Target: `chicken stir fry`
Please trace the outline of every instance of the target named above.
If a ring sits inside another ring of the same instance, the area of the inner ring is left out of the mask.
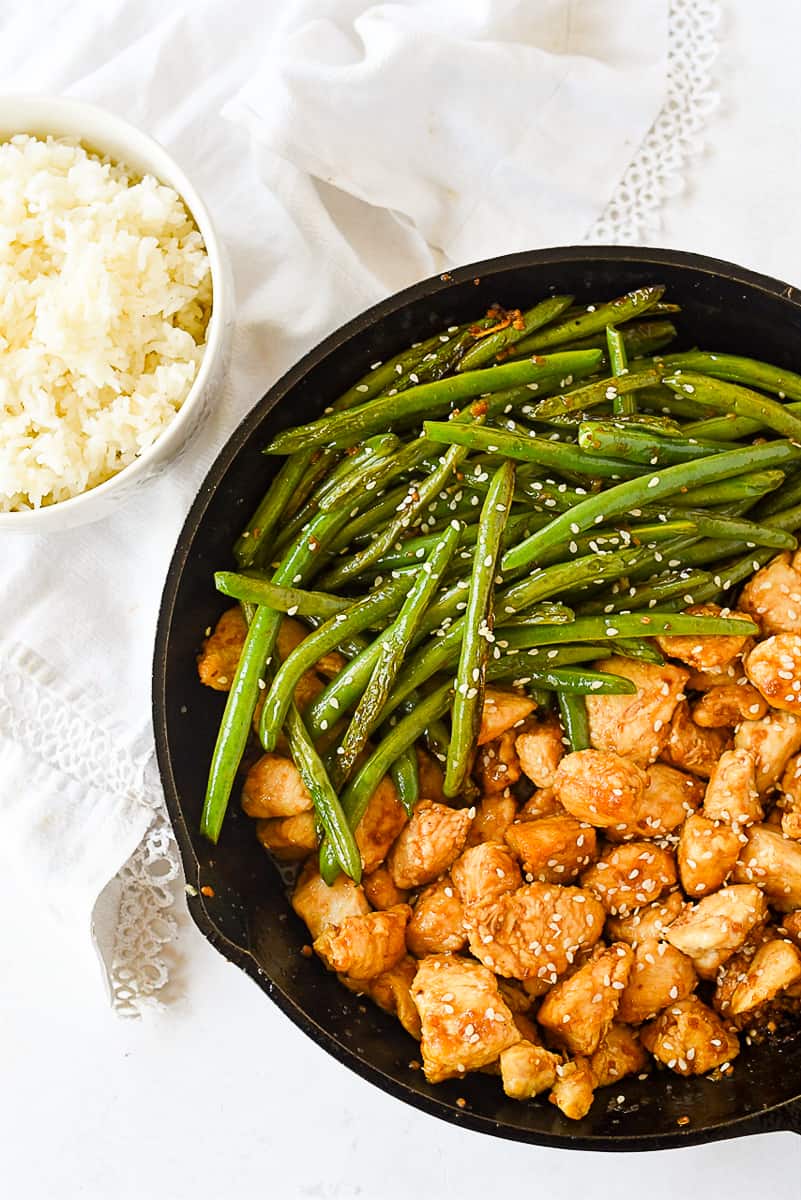
[[[783,553],[745,584],[736,614],[710,604],[686,610],[701,616],[745,616],[759,626],[759,636],[659,636],[650,643],[665,662],[615,656],[594,663],[594,669],[630,680],[634,693],[587,695],[585,748],[574,749],[555,709],[527,695],[522,684],[486,689],[469,789],[457,800],[445,798],[441,765],[435,755],[416,746],[420,799],[406,810],[397,776],[385,774],[363,809],[354,833],[364,869],[360,886],[341,873],[330,887],[318,871],[319,826],[309,792],[285,745],[249,761],[240,800],[264,847],[282,861],[302,862],[291,900],[319,959],[350,991],[369,998],[419,1041],[423,1072],[430,1083],[458,1080],[474,1070],[494,1075],[507,1096],[521,1102],[552,1103],[569,1119],[585,1117],[599,1089],[660,1069],[686,1076],[730,1071],[740,1049],[739,1033],[801,1015],[801,554]],[[202,681],[220,691],[231,686],[246,630],[238,609],[230,609],[207,637],[197,664]],[[299,710],[346,661],[333,651],[317,662],[295,693]],[[277,647],[281,659],[308,633],[304,626],[287,618]]]

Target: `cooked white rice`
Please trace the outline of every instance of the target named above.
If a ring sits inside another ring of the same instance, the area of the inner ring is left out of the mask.
[[[186,398],[199,367],[211,305],[210,271],[202,239],[178,193],[149,176],[140,179],[123,167],[86,151],[77,141],[19,135],[0,148],[0,511],[23,510],[57,502],[90,489],[127,466],[159,436]]]

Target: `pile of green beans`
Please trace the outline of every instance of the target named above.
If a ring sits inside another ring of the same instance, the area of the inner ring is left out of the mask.
[[[214,579],[218,591],[240,604],[249,626],[212,757],[201,827],[216,842],[253,727],[267,752],[285,738],[316,811],[322,876],[331,883],[341,871],[358,880],[362,868],[354,832],[382,778],[389,773],[409,814],[422,795],[416,748],[426,746],[444,765],[444,792],[454,804],[469,803],[487,682],[527,692],[536,704],[553,704],[574,750],[591,744],[585,696],[631,693],[629,680],[591,667],[604,654],[660,663],[656,634],[713,636],[756,631],[748,620],[682,613],[692,604],[733,601],[733,590],[775,554],[796,548],[801,519],[801,374],[727,351],[673,350],[682,312],[655,282],[606,302],[580,305],[571,294],[542,295],[520,310],[494,305],[484,316],[448,327],[383,362],[363,363],[363,374],[314,421],[282,430],[265,449],[266,461],[282,459],[265,494]],[[334,649],[345,664],[301,712],[294,701],[298,682]],[[309,634],[281,663],[275,657],[279,625],[285,614],[307,625]]]

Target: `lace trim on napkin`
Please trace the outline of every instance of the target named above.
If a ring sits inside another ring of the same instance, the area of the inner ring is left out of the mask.
[[[684,189],[684,173],[688,160],[703,149],[702,133],[706,120],[720,100],[712,82],[712,65],[717,53],[716,31],[721,13],[718,0],[670,0],[668,22],[668,76],[667,97],[660,113],[617,187],[611,200],[584,240],[593,243],[625,244],[646,241],[661,229],[661,211],[666,200]]]
[[[103,788],[112,804],[134,800],[151,810],[151,820],[144,839],[117,876],[120,896],[111,960],[106,963],[114,1008],[122,1015],[138,1015],[144,1006],[152,1003],[169,978],[165,950],[177,934],[177,923],[170,911],[175,902],[173,883],[181,873],[179,854],[165,808],[149,732],[133,743],[112,725],[101,697],[68,688],[39,656],[25,647],[13,646],[5,654],[0,680],[0,726],[7,735],[50,767],[88,789]]]

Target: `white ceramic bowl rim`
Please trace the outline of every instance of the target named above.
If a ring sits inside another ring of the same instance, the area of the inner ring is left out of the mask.
[[[123,163],[139,173],[152,175],[178,192],[201,233],[209,260],[212,283],[212,310],[206,333],[206,343],[198,372],[181,407],[153,443],[132,462],[104,482],[73,497],[36,509],[0,513],[0,530],[24,530],[39,532],[43,514],[77,515],[75,510],[107,494],[123,478],[128,485],[135,474],[146,474],[153,461],[169,456],[180,443],[196,395],[200,394],[223,346],[225,333],[222,291],[225,269],[220,244],[207,208],[189,179],[160,143],[124,119],[94,104],[63,97],[0,94],[0,143],[18,134],[78,137],[90,148]]]

